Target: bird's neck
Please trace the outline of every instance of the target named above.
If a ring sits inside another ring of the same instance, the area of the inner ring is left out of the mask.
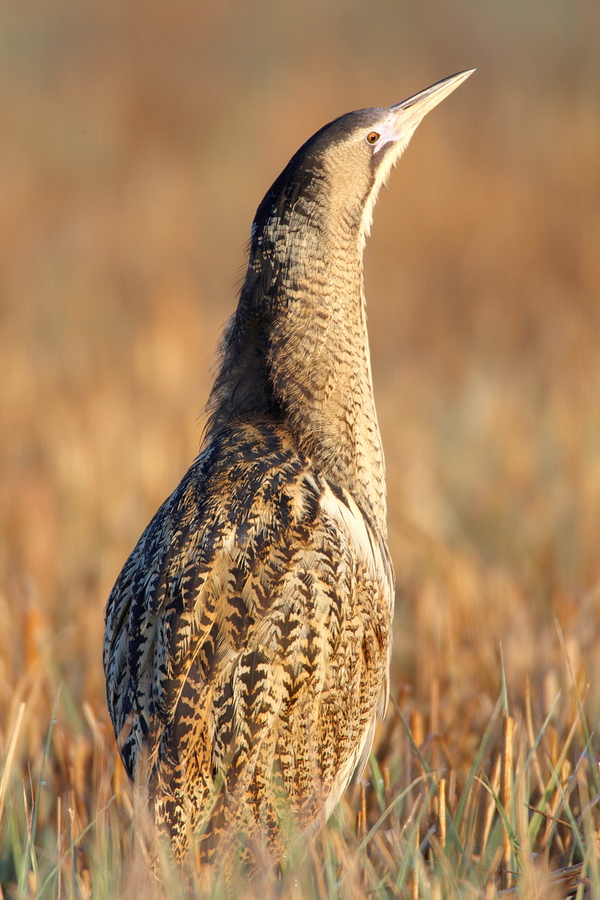
[[[283,421],[304,453],[316,463],[331,481],[350,492],[384,534],[386,514],[383,452],[374,403],[363,290],[362,251],[364,240],[356,227],[339,228],[334,232],[302,222],[296,224],[292,218],[283,226],[277,220],[253,241],[248,272],[237,311],[224,337],[222,365],[211,398],[211,428],[219,429],[240,416],[267,416]]]

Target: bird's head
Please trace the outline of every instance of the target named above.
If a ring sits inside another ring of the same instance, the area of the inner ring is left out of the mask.
[[[282,227],[296,219],[308,221],[320,231],[326,225],[341,223],[351,231],[356,231],[362,242],[369,231],[373,209],[379,190],[408,144],[415,130],[425,115],[460,85],[475,70],[467,70],[447,78],[392,107],[363,109],[348,113],[324,126],[300,148],[271,187],[258,209],[253,227],[253,238],[258,238],[274,226],[280,235]]]

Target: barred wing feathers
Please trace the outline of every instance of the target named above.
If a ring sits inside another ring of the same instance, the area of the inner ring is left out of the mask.
[[[368,753],[376,714],[385,711],[393,597],[391,566],[384,541],[348,494],[333,485],[298,452],[283,426],[247,423],[213,439],[151,522],[124,568],[109,598],[104,653],[109,707],[124,764],[133,779],[140,764],[147,766],[158,820],[171,837],[177,856],[186,853],[190,833],[219,834],[239,828],[250,833],[258,829],[276,844],[287,806],[301,830],[332,811],[361,756]]]

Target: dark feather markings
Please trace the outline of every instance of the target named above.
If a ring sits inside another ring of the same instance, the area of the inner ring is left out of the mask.
[[[117,735],[125,734],[119,748],[131,778],[135,778],[137,761],[146,756],[159,819],[180,855],[185,852],[190,832],[206,831],[206,848],[222,829],[241,828],[268,819],[273,842],[286,804],[304,826],[319,818],[325,798],[341,793],[369,729],[377,698],[383,689],[388,657],[391,571],[385,548],[373,533],[380,561],[361,555],[351,534],[343,531],[322,508],[324,492],[351,513],[344,497],[297,452],[282,426],[246,423],[217,438],[219,453],[209,444],[170,499],[157,512],[121,573],[108,602],[105,651],[109,704]],[[382,587],[372,573],[384,560],[387,582]],[[338,783],[340,768],[346,771],[343,785]]]

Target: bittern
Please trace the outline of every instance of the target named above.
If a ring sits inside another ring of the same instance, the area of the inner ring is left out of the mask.
[[[108,703],[123,763],[131,778],[145,781],[158,827],[168,835],[176,859],[183,859],[194,843],[203,858],[215,860],[238,832],[263,842],[274,859],[284,853],[289,827],[304,833],[329,816],[356,770],[360,770],[370,751],[375,724],[386,710],[394,601],[393,572],[387,545],[384,459],[374,403],[363,290],[363,251],[377,195],[423,117],[470,75],[472,70],[453,75],[393,107],[355,110],[324,126],[298,150],[259,205],[252,227],[247,271],[237,306],[222,339],[220,365],[209,399],[207,425],[201,452],[175,491],[158,510],[120,573],[107,604],[104,655]]]

